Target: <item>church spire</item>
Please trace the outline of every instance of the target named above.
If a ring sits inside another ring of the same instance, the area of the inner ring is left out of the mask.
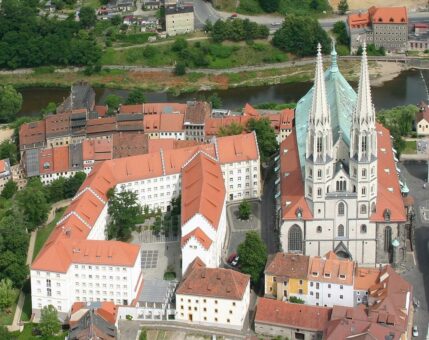
[[[372,155],[376,157],[376,144],[375,121],[375,110],[372,101],[370,85],[366,47],[365,41],[363,44],[359,84],[357,101],[355,109],[353,113],[350,155],[352,157],[356,157],[360,160],[364,159],[368,160]]]
[[[336,40],[332,39],[331,60],[331,72],[337,72],[339,71],[337,61],[337,53],[335,47],[335,41]]]
[[[312,104],[308,119],[308,127],[306,153],[307,158],[310,158],[313,154],[313,160],[319,162],[326,162],[327,158],[332,156],[332,133],[329,108],[327,101],[324,72],[323,67],[323,61],[320,42],[317,47],[317,52],[315,76],[313,93]]]

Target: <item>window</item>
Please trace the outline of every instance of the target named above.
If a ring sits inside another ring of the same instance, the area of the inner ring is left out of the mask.
[[[219,320],[216,318],[214,318],[214,321],[217,322]]]
[[[346,181],[344,180],[340,180],[336,182],[336,191],[346,191],[347,185],[346,186]]]
[[[389,252],[391,247],[392,237],[392,230],[390,226],[386,226],[385,228],[384,235],[384,250],[387,252]]]
[[[323,189],[319,188],[317,190],[317,195],[320,197],[322,194],[322,190]]]
[[[344,226],[340,224],[338,227],[338,237],[344,237],[345,235]]]
[[[361,228],[361,233],[367,233],[367,226],[364,224],[362,224],[360,230]]]
[[[316,292],[316,299],[319,299],[319,294],[320,293]]]
[[[343,289],[343,285],[340,285],[340,289]]]
[[[302,251],[302,233],[301,229],[298,225],[294,225],[289,229],[288,236],[288,250],[291,251]]]
[[[339,216],[343,216],[344,215],[345,207],[343,202],[340,202],[338,205],[338,214]]]
[[[319,289],[319,282],[316,282],[316,289]]]
[[[343,295],[340,295],[340,299],[343,299]]]
[[[218,309],[215,309],[214,312],[217,313],[218,313]]]
[[[301,286],[303,284],[303,280],[300,280],[299,283]]]
[[[322,176],[322,170],[319,169],[317,173],[318,178],[321,178]]]
[[[331,294],[328,294],[328,298],[332,297],[331,296]]]
[[[361,215],[362,214],[366,214],[367,212],[367,206],[364,204],[362,204],[360,208]]]
[[[322,227],[320,226],[318,226],[316,230],[318,232],[316,233],[321,233],[322,231]]]
[[[302,295],[303,294],[303,290],[301,288],[300,290],[299,288],[298,293]]]
[[[322,137],[317,137],[316,147],[316,151],[319,155],[322,151]]]

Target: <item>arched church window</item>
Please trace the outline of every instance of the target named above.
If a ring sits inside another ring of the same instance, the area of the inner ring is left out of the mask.
[[[365,136],[362,136],[361,152],[364,154],[367,152],[367,136],[363,135]]]
[[[387,253],[390,249],[392,240],[392,230],[390,226],[386,226],[384,232],[384,249]]]
[[[376,206],[375,202],[372,202],[371,207],[371,211],[372,213],[376,212]]]
[[[288,250],[291,251],[302,251],[302,233],[301,229],[298,225],[294,225],[289,229],[288,236]]]
[[[318,136],[316,142],[316,150],[319,155],[322,151],[322,137]]]
[[[338,214],[339,216],[343,216],[344,215],[345,207],[343,202],[340,202],[338,205]]]
[[[344,237],[345,233],[344,227],[343,225],[339,225],[337,231],[338,237]]]
[[[363,203],[360,207],[360,213],[362,214],[366,214],[367,212],[367,206],[364,204]]]

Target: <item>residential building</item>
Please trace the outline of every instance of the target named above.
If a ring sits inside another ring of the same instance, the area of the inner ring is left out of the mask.
[[[327,323],[324,338],[330,340],[352,338],[359,336],[366,336],[370,338],[381,339],[407,339],[411,338],[411,328],[413,317],[413,287],[388,265],[381,269],[378,277],[373,285],[369,288],[368,295],[368,305],[361,304],[356,307],[350,307],[334,306],[332,312],[331,320]]]
[[[356,266],[355,272],[354,283],[354,306],[361,304],[368,305],[368,294],[370,287],[375,284],[380,274],[380,269],[376,268],[364,267],[361,268]]]
[[[179,34],[189,33],[195,31],[195,25],[194,10],[193,5],[189,4],[183,5],[179,3],[173,6],[166,6],[165,11],[165,19],[166,31],[167,35],[172,36]]]
[[[90,303],[78,302],[73,304],[70,315],[70,318],[68,322],[70,327],[69,334],[69,339],[74,340],[94,339],[113,340],[117,338],[117,330],[116,326],[117,308],[112,302],[92,302]]]
[[[277,253],[268,257],[264,273],[265,277],[265,297],[272,297],[278,300],[286,301],[292,296],[297,297],[305,301],[308,294],[308,283],[307,278],[309,263],[309,257],[301,255],[286,253]]]
[[[317,306],[332,307],[335,305],[348,306],[354,306],[354,262],[348,259],[339,259],[331,250],[324,258],[318,257],[311,257],[308,274],[309,288],[307,297],[305,300],[308,304]]]
[[[420,108],[419,112],[416,115],[415,123],[416,127],[416,131],[418,136],[429,136],[429,108],[427,104],[423,102],[423,104]]]
[[[318,307],[273,300],[265,298],[258,298],[256,309],[255,322],[255,332],[260,335],[274,337],[280,337],[290,339],[299,339],[303,340],[322,339],[323,334],[326,324],[330,319],[332,308]]]
[[[182,274],[186,271],[189,265],[198,257],[204,262],[207,267],[215,268],[220,267],[223,247],[225,242],[226,232],[226,192],[220,164],[204,153],[200,153],[195,156],[183,166],[182,175],[181,220],[182,230],[181,234],[182,264]]]
[[[429,49],[429,24],[425,23],[415,23],[408,38],[408,47],[407,49],[411,51],[425,51]]]
[[[373,44],[378,48],[382,47],[389,52],[405,52],[408,47],[408,16],[406,7],[379,7],[371,6],[366,13],[360,12],[356,14],[350,14],[347,20],[350,42],[351,52],[353,53],[362,45],[364,41],[368,44]]]
[[[339,71],[335,49],[331,53],[331,67],[324,73],[320,45],[318,50],[314,86],[297,104],[295,119],[295,130],[280,144],[279,164],[275,169],[278,174],[278,191],[276,195],[282,251],[299,253],[311,256],[320,256],[332,251],[339,257],[352,259],[361,265],[371,266],[389,263],[393,260],[393,254],[399,250],[391,244],[395,239],[401,244],[405,239],[403,226],[407,221],[392,142],[389,131],[376,121],[371,95],[365,44],[362,56],[358,95],[349,85]],[[399,261],[399,255],[394,258]]]
[[[10,164],[10,160],[8,158],[0,160],[0,194],[3,189],[5,185],[8,181],[12,179],[12,170]]]
[[[206,102],[196,102],[188,102],[187,108],[184,119],[184,123],[185,135],[187,140],[194,140],[202,142],[205,140],[204,131],[205,123],[207,119],[211,116],[211,105]]]
[[[248,313],[250,296],[250,276],[230,269],[214,268],[207,268],[199,258],[196,258],[193,263],[189,266],[180,284],[176,291],[176,320],[192,324],[216,327],[242,329]]]
[[[74,302],[111,301],[119,305],[129,305],[136,306],[142,284],[140,246],[114,241],[105,241],[108,205],[107,191],[114,187],[116,192],[131,191],[136,193],[140,204],[152,210],[160,209],[164,211],[168,211],[172,199],[182,194],[183,200],[183,235],[193,232],[198,228],[208,234],[213,245],[208,258],[203,252],[189,252],[191,258],[202,255],[200,262],[207,261],[207,266],[216,266],[220,260],[222,243],[225,237],[225,196],[236,200],[240,197],[260,198],[259,182],[260,178],[258,146],[255,132],[244,135],[232,136],[215,139],[212,144],[197,145],[179,149],[161,148],[152,153],[109,160],[96,163],[41,251],[31,265],[32,305],[36,315],[46,305],[53,304],[61,313],[68,312]],[[225,174],[227,169],[235,169],[239,167],[246,173],[256,175],[257,185],[250,184],[254,179],[243,180],[236,178],[234,174]],[[182,260],[185,265],[189,262],[187,250],[183,252]],[[221,178],[232,185],[232,189],[220,185]],[[235,181],[243,185],[235,188]],[[184,248],[192,243],[184,242]],[[167,146],[175,144],[163,143]],[[216,188],[211,186],[216,182]]]

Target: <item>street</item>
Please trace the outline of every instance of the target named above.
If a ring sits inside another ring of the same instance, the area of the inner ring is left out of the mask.
[[[231,16],[231,13],[216,11],[210,2],[202,0],[193,0],[194,4],[194,9],[196,20],[196,28],[202,28],[207,20],[213,23],[220,19],[226,19]],[[244,15],[238,14],[238,17],[244,19],[248,18],[250,20],[267,26],[272,32],[280,28],[275,24],[281,23],[285,17],[278,15],[270,15],[266,14],[254,16]],[[409,12],[408,15],[409,23],[429,23],[429,12]],[[319,19],[320,25],[326,30],[331,30],[336,21],[346,21],[347,16],[337,16],[330,18]]]
[[[414,318],[414,324],[418,326],[420,338],[426,337],[429,318],[428,308],[429,304],[429,238],[429,224],[422,219],[420,213],[420,207],[425,206],[429,200],[429,188],[425,189],[423,187],[424,180],[427,176],[427,162],[414,162],[406,162],[398,164],[410,190],[410,194],[415,198],[414,209],[416,214],[414,223],[415,229],[415,248],[414,253],[417,266],[408,269],[401,275],[411,283],[413,284],[414,290],[414,297],[420,301],[420,307],[416,310]]]

